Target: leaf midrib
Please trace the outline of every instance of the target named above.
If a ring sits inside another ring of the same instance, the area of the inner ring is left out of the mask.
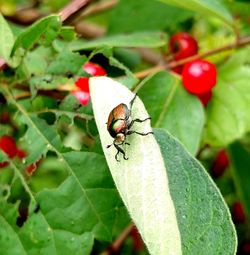
[[[168,109],[168,107],[170,104],[175,94],[176,90],[178,86],[178,79],[176,78],[174,78],[174,81],[171,86],[173,87],[170,90],[170,92],[166,98],[161,112],[159,115],[159,116],[155,124],[155,128],[158,128],[160,125]]]

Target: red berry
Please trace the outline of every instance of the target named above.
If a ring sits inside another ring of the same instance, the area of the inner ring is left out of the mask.
[[[197,96],[200,100],[204,107],[206,107],[212,97],[213,94],[211,90],[203,94],[198,94]]]
[[[106,75],[106,71],[100,66],[97,64],[90,62],[86,62],[88,63],[84,64],[83,69],[89,74],[93,76],[104,76]],[[89,95],[89,78],[87,77],[80,77],[75,83],[75,85],[83,92],[87,92]],[[78,99],[81,103],[81,104],[85,105],[88,103],[89,99],[87,101],[87,99],[89,96],[85,93],[79,93],[77,90],[77,94],[74,90],[74,92],[72,92]]]
[[[211,175],[216,178],[222,176],[226,169],[229,165],[230,161],[228,156],[225,150],[223,149],[221,150],[220,150],[215,159],[212,166],[211,171]]]
[[[75,83],[75,85],[79,88],[80,88],[81,91],[88,92],[89,94],[89,78],[87,77],[80,77]]]
[[[89,74],[93,76],[104,76],[106,75],[106,71],[99,65],[92,62],[88,62],[84,64],[83,69]]]
[[[10,116],[8,112],[9,111],[3,111],[0,115],[0,123],[5,123],[3,124],[8,123],[10,122]]]
[[[190,62],[184,65],[184,66],[182,74],[182,80],[183,84],[187,91],[194,94],[203,94],[210,91],[216,84],[216,81],[217,73],[215,65],[205,60],[199,59]]]
[[[81,104],[85,106],[86,105],[87,105],[90,99],[90,94],[88,92],[80,91],[72,91],[71,93],[77,98],[80,103]]]
[[[232,216],[233,220],[236,224],[243,223],[245,222],[246,218],[243,206],[240,202],[236,202],[233,204],[232,211]]]
[[[237,254],[245,255],[249,255],[250,253],[250,240],[246,240],[248,241],[244,241],[239,247],[239,250]]]
[[[183,66],[181,65],[182,66],[177,66],[171,69],[172,71],[176,73],[181,75],[183,70]]]
[[[177,60],[183,59],[197,54],[198,52],[198,46],[197,42],[190,34],[183,32],[178,32],[171,37],[169,41],[170,49],[170,50],[174,55],[174,59]]]
[[[0,162],[0,168],[3,168],[9,165],[9,162]]]
[[[26,152],[24,150],[17,148],[17,154],[16,152],[17,158],[18,156],[21,160],[22,159],[26,157]]]
[[[10,158],[14,158],[12,157],[16,156],[17,150],[16,144],[13,138],[9,136],[5,135],[0,138],[0,149],[6,153],[9,157]]]

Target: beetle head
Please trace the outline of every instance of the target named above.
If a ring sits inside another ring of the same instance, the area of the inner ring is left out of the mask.
[[[125,135],[123,133],[119,133],[116,135],[115,142],[119,142],[120,143],[125,141]]]

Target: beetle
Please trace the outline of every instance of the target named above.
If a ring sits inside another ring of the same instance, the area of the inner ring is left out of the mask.
[[[141,123],[147,120],[151,120],[151,117],[142,120],[137,118],[136,119],[132,119],[131,114],[132,107],[135,100],[137,96],[137,94],[135,94],[135,95],[129,104],[129,108],[126,104],[122,103],[116,106],[110,113],[108,117],[107,125],[107,129],[109,133],[114,139],[113,143],[107,146],[107,148],[111,147],[113,144],[117,151],[117,152],[115,156],[116,161],[119,161],[117,157],[119,153],[122,153],[123,155],[124,160],[128,160],[124,151],[124,150],[119,146],[124,144],[126,145],[130,145],[130,144],[126,142],[126,136],[133,134],[137,134],[140,135],[145,136],[149,134],[153,134],[153,132],[144,133],[138,132],[134,130],[130,130],[134,123],[137,122]]]

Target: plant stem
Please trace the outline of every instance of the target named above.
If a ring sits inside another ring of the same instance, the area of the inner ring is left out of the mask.
[[[131,232],[134,226],[133,222],[132,224],[131,222],[123,231],[117,239],[109,246],[107,250],[100,254],[103,255],[110,255],[116,252],[116,253],[120,250],[122,245],[128,236]]]
[[[79,18],[88,17],[88,16],[97,14],[104,11],[108,10],[112,8],[116,5],[118,4],[118,0],[111,0],[107,1],[102,1],[92,5],[87,8],[82,13],[79,17]]]
[[[73,0],[59,12],[59,14],[61,17],[62,22],[66,23],[64,22],[68,21],[67,22],[73,18],[73,19],[75,18],[74,16],[78,14],[84,8],[88,5],[91,0]]]
[[[241,47],[250,43],[250,36],[246,36],[248,37],[243,37],[239,38],[236,42],[220,47],[213,49],[209,51],[186,58],[181,60],[175,61],[170,62],[167,66],[167,68],[173,68],[184,64],[188,62],[192,61],[196,59],[203,58],[225,51],[232,50],[232,49]]]

